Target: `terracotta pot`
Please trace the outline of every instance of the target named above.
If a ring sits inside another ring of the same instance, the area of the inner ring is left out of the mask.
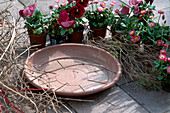
[[[83,39],[83,30],[79,31],[76,31],[69,35],[69,39],[68,37],[70,43],[81,43]]]
[[[32,48],[36,48],[40,48],[38,49],[45,47],[46,41],[47,32],[46,31],[42,34],[39,35],[31,34],[29,31],[28,34],[30,38],[30,45],[40,45]]]
[[[161,85],[162,85],[162,89],[167,92],[170,92],[170,84],[162,82]]]
[[[100,36],[104,38],[106,35],[107,26],[106,25],[100,26],[102,27],[98,27],[92,26],[94,25],[90,23],[89,22],[90,28],[93,32],[94,37],[96,37]]]
[[[51,45],[54,45],[63,43],[67,42],[67,35],[69,34],[66,34],[62,36],[60,35],[53,36],[49,35],[50,39]]]

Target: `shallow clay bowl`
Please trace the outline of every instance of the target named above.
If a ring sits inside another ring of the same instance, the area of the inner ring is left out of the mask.
[[[121,74],[121,67],[116,58],[109,53],[104,50],[99,48],[81,44],[62,44],[60,45],[56,45],[44,48],[39,50],[35,52],[26,60],[24,73],[27,79],[31,84],[38,88],[49,89],[51,89],[48,91],[55,91],[56,94],[60,96],[73,97],[77,97],[84,96],[96,93],[106,89],[110,87],[114,84],[115,84]]]

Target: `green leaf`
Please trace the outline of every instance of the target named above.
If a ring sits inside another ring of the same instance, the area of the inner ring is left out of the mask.
[[[160,75],[156,78],[158,78],[158,80],[162,80],[163,78],[164,77]]]
[[[116,30],[117,33],[123,33],[125,31],[122,31]]]
[[[99,27],[103,26],[103,23],[98,23]]]
[[[61,32],[61,36],[63,36],[66,32],[68,30],[65,29],[61,29],[60,34]]]
[[[126,23],[121,22],[120,25],[123,27],[128,27],[124,24]]]
[[[88,19],[87,19],[84,17],[82,17],[82,21],[85,23],[89,22]]]
[[[161,65],[157,63],[155,66],[155,68],[157,68]]]
[[[41,26],[40,28],[33,30],[33,34],[37,34],[38,35],[43,33],[43,28]]]
[[[73,28],[69,29],[68,33],[69,31],[69,34],[71,34],[73,33],[73,29],[71,29]]]
[[[166,70],[168,66],[167,66],[162,69]]]

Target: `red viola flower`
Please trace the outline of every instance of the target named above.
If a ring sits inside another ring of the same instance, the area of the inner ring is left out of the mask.
[[[72,17],[75,18],[80,18],[85,12],[85,11],[84,7],[80,7],[82,6],[78,7],[80,6],[74,6],[67,11],[70,12]]]
[[[129,12],[129,7],[128,6],[124,6],[122,10],[121,9],[121,14],[124,15],[128,14]]]
[[[32,16],[36,8],[36,5],[34,4],[29,6],[23,10],[20,10],[19,13],[20,16],[25,18],[29,16]]]
[[[75,0],[77,1],[76,4],[78,6],[83,7],[87,7],[89,0]]]
[[[73,0],[67,0],[69,5],[71,2],[72,4]]]
[[[135,7],[139,7],[137,6],[143,3],[143,1],[141,0],[129,0],[129,4]]]
[[[62,9],[61,13],[59,15],[58,21],[61,26],[66,29],[68,29],[72,28],[75,23],[75,20],[70,21],[72,20],[69,21],[69,17],[67,13],[67,11]]]
[[[135,8],[133,12],[135,16],[136,15],[139,15],[142,10],[143,9],[138,7],[136,8]]]
[[[154,1],[155,0],[153,0],[146,0],[144,1],[148,4],[150,2],[151,6]]]

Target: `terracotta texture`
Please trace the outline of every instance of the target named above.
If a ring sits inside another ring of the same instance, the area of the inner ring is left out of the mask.
[[[81,43],[83,39],[83,31],[79,31],[77,32],[73,32],[73,33],[69,35],[69,42],[72,43]]]
[[[89,26],[90,24],[90,28],[93,32],[94,37],[96,37],[100,36],[104,38],[106,35],[107,26],[105,25],[104,25],[100,27],[97,27],[93,26],[90,22]]]
[[[47,32],[44,33],[39,35],[35,35],[28,32],[28,34],[30,38],[30,45],[41,45],[34,48],[41,48],[45,47],[46,41]]]
[[[31,82],[31,84],[38,88],[47,88],[55,91],[57,95],[71,97],[76,97],[88,95],[99,92],[108,88],[112,86],[118,80],[120,75],[121,75],[121,67],[116,58],[109,53],[105,51],[102,49],[94,47],[88,45],[78,44],[62,44],[60,45],[56,45],[44,48],[33,53],[26,61],[25,68],[24,73],[25,71],[25,76],[27,80]]]

